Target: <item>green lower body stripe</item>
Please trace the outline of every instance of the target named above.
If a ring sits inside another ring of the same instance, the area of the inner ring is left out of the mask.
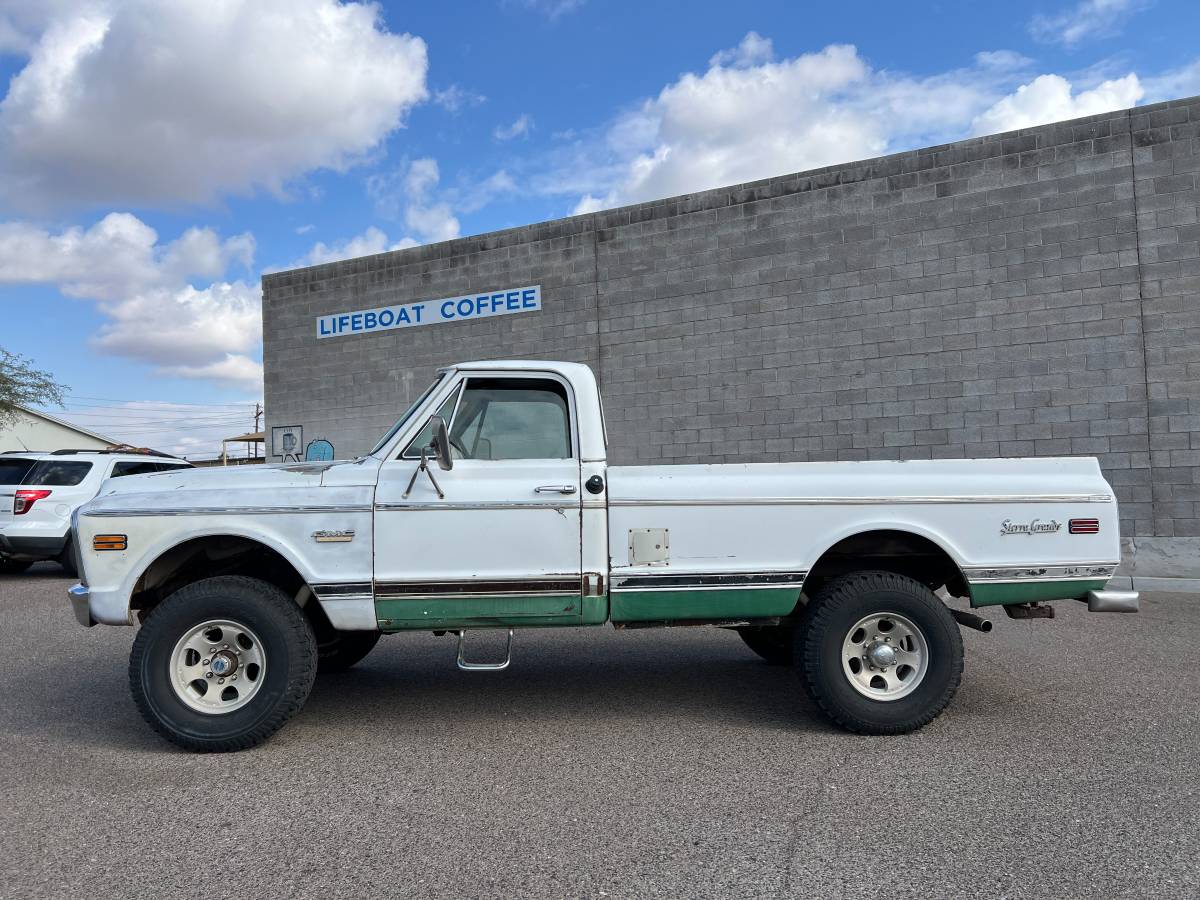
[[[784,587],[695,590],[629,590],[615,591],[610,594],[612,622],[620,622],[756,618],[782,616],[792,612],[799,598],[799,586]]]
[[[1086,579],[1080,580],[1046,581],[980,582],[970,583],[971,606],[975,607],[1085,598],[1089,591],[1102,590],[1108,579]]]

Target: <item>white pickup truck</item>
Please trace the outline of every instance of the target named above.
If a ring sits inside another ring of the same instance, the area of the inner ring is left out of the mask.
[[[1049,600],[1079,600],[1095,611],[1137,611],[1138,594],[1105,589],[1120,559],[1117,506],[1094,458],[698,465],[608,466],[601,398],[590,368],[563,362],[490,361],[447,367],[369,454],[353,461],[182,471],[115,480],[74,516],[74,541],[83,582],[69,591],[81,624],[139,625],[129,664],[134,699],[149,724],[174,743],[200,752],[242,749],[263,741],[303,706],[317,672],[345,668],[366,656],[382,634],[418,629],[456,633],[461,668],[502,669],[511,657],[513,628],[612,624],[617,628],[706,624],[736,629],[751,649],[772,663],[792,664],[816,704],[837,724],[860,733],[895,734],[919,728],[941,713],[957,689],[964,660],[959,626],[990,630],[992,622],[945,604],[943,597],[969,598],[971,607],[1002,606],[1014,618],[1052,618]],[[498,663],[470,662],[465,649],[469,630],[507,628],[508,652]]]

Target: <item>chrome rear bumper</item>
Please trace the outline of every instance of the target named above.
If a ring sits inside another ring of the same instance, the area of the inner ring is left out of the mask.
[[[1089,592],[1087,599],[1089,612],[1105,612],[1136,613],[1139,609],[1139,593],[1132,591],[1101,590]]]

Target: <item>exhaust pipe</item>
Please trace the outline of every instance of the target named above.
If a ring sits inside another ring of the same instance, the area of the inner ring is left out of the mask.
[[[961,626],[973,629],[985,633],[992,631],[993,626],[992,622],[970,613],[955,609],[950,609],[951,615]]]

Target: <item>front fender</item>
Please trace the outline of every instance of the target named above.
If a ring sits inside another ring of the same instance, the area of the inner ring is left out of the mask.
[[[274,551],[291,564],[308,585],[372,580],[371,511],[368,503],[355,508],[281,510],[277,513],[248,515],[231,512],[207,514],[156,514],[150,511],[123,515],[97,514],[85,507],[77,519],[77,545],[82,566],[81,575],[90,592],[91,615],[97,622],[116,625],[131,625],[135,621],[130,602],[135,586],[152,564],[165,553],[188,541],[208,537],[228,536],[254,541]],[[126,551],[98,551],[91,549],[94,535],[115,533],[127,535]],[[332,531],[353,534],[352,540],[333,543],[317,543],[313,532]]]

